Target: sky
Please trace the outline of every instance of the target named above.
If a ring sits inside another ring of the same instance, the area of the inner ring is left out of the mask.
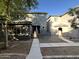
[[[62,15],[68,11],[70,7],[71,8],[78,6],[79,6],[79,0],[38,0],[39,4],[36,9],[31,10],[34,12],[47,12],[49,16],[50,15]]]

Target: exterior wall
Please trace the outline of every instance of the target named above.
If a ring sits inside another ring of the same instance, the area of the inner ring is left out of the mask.
[[[62,27],[63,33],[68,32],[72,30],[71,25],[71,23],[69,21],[73,19],[73,17],[67,14],[66,14],[62,16],[52,16],[48,19],[50,24],[49,29],[50,27],[50,32],[52,33],[56,32],[55,33],[57,32],[59,27]]]
[[[48,26],[46,26],[47,14],[43,13],[45,14],[41,13],[43,14],[38,13],[40,14],[37,13],[33,14],[35,13],[31,14],[27,14],[28,16],[26,18],[27,21],[31,21],[32,23],[32,25],[40,25],[41,32],[42,31],[43,29],[43,31],[48,29],[46,27]]]
[[[24,20],[28,21],[32,22],[32,21],[34,17],[32,14],[27,14],[26,19]]]
[[[68,32],[74,29],[71,28],[71,22],[68,21],[70,21],[75,17],[68,15],[70,14],[66,14],[61,17],[61,22],[65,25],[67,26],[63,26],[63,32]]]

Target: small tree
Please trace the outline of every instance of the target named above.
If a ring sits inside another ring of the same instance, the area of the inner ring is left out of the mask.
[[[6,27],[6,48],[8,45],[8,38],[7,25],[7,21],[16,19],[20,19],[21,16],[22,17],[23,16],[24,18],[24,13],[25,13],[29,11],[30,9],[35,8],[36,8],[37,4],[38,6],[38,1],[36,0],[0,0],[0,15],[2,15],[6,17],[5,21]],[[20,16],[20,17],[19,17],[19,16]]]
[[[71,22],[71,27],[76,29],[77,28],[77,24],[75,22],[77,18],[76,9],[74,8],[75,9],[70,8],[68,13],[70,14],[68,15],[74,16],[73,20]]]

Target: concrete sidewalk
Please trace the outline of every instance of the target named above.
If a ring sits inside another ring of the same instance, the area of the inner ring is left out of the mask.
[[[43,59],[40,49],[39,41],[38,38],[34,38],[36,39],[33,39],[33,41],[31,49],[29,55],[25,58],[28,59]]]
[[[30,51],[29,55],[25,57],[27,58],[25,59],[43,59],[41,52],[40,47],[39,39],[37,38],[37,34],[38,33],[34,32],[34,37]]]
[[[79,43],[40,43],[40,47],[79,47]]]

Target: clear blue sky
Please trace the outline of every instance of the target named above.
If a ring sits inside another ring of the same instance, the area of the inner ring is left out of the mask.
[[[46,12],[50,15],[61,15],[65,13],[69,10],[69,8],[75,7],[75,6],[79,5],[79,0],[37,0],[39,1],[39,5],[37,6],[38,8],[31,11],[36,12]]]

